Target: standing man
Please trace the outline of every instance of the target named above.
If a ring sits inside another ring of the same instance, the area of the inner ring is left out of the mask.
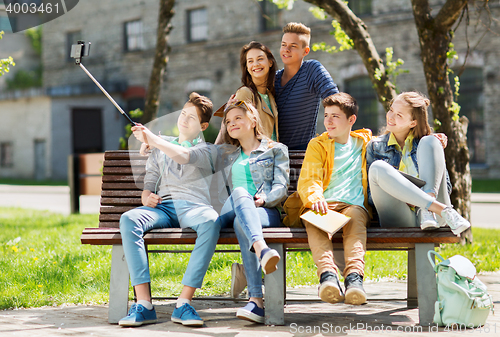
[[[276,101],[280,118],[278,128],[281,142],[288,146],[289,150],[306,150],[308,142],[315,136],[316,131],[317,117],[321,101],[327,97],[339,92],[337,87],[329,73],[319,61],[315,60],[304,61],[304,57],[310,53],[310,28],[301,23],[291,22],[284,27],[280,51],[280,55],[285,67],[277,72],[275,80]]]

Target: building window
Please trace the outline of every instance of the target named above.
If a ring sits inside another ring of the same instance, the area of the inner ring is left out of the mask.
[[[371,15],[372,13],[372,0],[349,0],[348,5],[353,12],[358,16],[362,16]]]
[[[378,134],[378,108],[379,106],[376,93],[374,89],[371,81],[368,76],[364,76],[351,79],[345,81],[345,91],[355,98],[358,104],[359,108],[357,119],[354,125],[354,129],[367,128],[372,130],[373,134]]]
[[[0,143],[0,167],[8,168],[13,167],[14,162],[13,161],[13,148],[12,143],[8,142],[3,142],[5,143]]]
[[[467,134],[467,139],[470,156],[470,162],[476,164],[486,163],[486,146],[484,126],[483,88],[483,73],[482,68],[466,68],[460,77],[460,88],[457,103],[461,106],[460,115],[465,115],[469,120],[469,124]],[[450,79],[450,83],[453,88],[455,74],[451,74]]]
[[[135,20],[133,21],[125,22],[124,27],[125,41],[124,46],[125,51],[131,51],[144,50],[145,48],[143,32],[143,24],[141,20]]]
[[[73,44],[77,44],[78,40],[83,40],[83,36],[81,31],[75,31],[73,32],[68,32],[66,35],[66,58],[68,62],[74,62],[74,58],[71,58],[70,53],[71,55],[71,47]]]
[[[262,31],[269,31],[281,29],[282,27],[280,17],[281,19],[281,11],[276,4],[269,0],[264,0],[260,2],[261,8],[261,23]]]
[[[197,8],[199,9],[188,10],[187,15],[188,16],[187,20],[188,26],[187,24],[188,29],[187,34],[188,34],[187,38],[188,42],[193,42],[204,41],[208,39],[208,27],[207,12],[206,8]]]

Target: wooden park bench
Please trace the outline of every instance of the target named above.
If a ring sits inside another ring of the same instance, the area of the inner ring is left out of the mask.
[[[110,281],[110,292],[108,322],[115,323],[127,315],[129,289],[129,275],[119,232],[119,220],[122,213],[141,205],[142,182],[135,183],[133,172],[144,172],[146,158],[133,151],[106,151],[102,179],[101,204],[98,228],[85,228],[81,236],[81,244],[102,245],[113,245]],[[408,308],[419,307],[419,317],[420,325],[431,325],[434,312],[434,304],[437,296],[435,274],[427,258],[427,252],[444,243],[456,243],[460,240],[447,227],[431,231],[423,231],[419,228],[390,228],[370,227],[367,231],[367,250],[408,250],[407,304]],[[286,299],[286,252],[301,249],[309,249],[305,228],[283,228],[263,229],[264,238],[270,247],[276,249],[282,257],[278,265],[278,270],[270,275],[265,275],[265,282],[266,324],[285,325],[284,306]],[[169,229],[153,229],[144,235],[145,245],[194,245],[197,233],[190,229]],[[290,193],[295,192],[304,155],[304,151],[290,151]],[[218,245],[238,245],[233,229],[223,229],[220,235]],[[333,238],[334,249],[342,250],[342,233],[336,233]]]

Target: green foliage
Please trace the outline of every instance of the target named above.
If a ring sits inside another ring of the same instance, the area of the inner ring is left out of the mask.
[[[458,76],[454,76],[454,88],[455,90],[453,94],[454,96],[454,100],[449,110],[452,114],[452,120],[454,121],[458,121],[461,108],[461,106],[455,101],[458,99],[460,86],[460,80]]]
[[[321,8],[317,7],[310,7],[309,10],[316,19],[321,20],[326,20],[327,16],[326,12]]]
[[[120,150],[124,150],[128,149],[128,140],[132,133],[131,128],[132,126],[129,122],[125,127],[125,136],[119,138]],[[128,112],[129,116],[133,119],[138,119],[142,116],[144,112],[140,109],[139,108]]]
[[[449,48],[449,49],[446,54],[449,65],[451,65],[451,64],[453,61],[458,59],[458,56],[456,51],[454,48],[454,44],[450,42],[448,46]],[[450,69],[448,69],[448,72],[453,71]]]
[[[452,121],[459,121],[459,114],[462,107],[455,101],[458,99],[459,93],[460,84],[459,77],[455,75],[454,80],[454,100],[448,110],[452,115]],[[454,60],[458,59],[457,51],[454,48],[454,44],[450,42],[448,45],[448,50],[446,54],[448,63],[447,76],[453,73],[453,71],[450,67]],[[454,33],[451,30],[450,35],[451,39],[454,37]],[[443,88],[443,92],[439,92],[442,94],[445,90]]]
[[[289,10],[293,9],[294,1],[296,0],[269,0],[273,3],[279,8],[281,9],[285,9]],[[267,1],[265,0],[258,0],[261,1]]]
[[[393,47],[386,47],[386,57],[385,74],[393,84],[395,87],[396,92],[399,92],[397,85],[397,78],[400,74],[405,73],[409,73],[409,70],[399,68],[405,63],[400,57],[395,61],[393,61]],[[384,72],[380,68],[376,68],[374,73],[374,77],[379,81],[382,79]],[[386,85],[387,87],[387,82]]]
[[[438,132],[442,124],[441,121],[436,118],[435,118],[433,122],[434,125],[433,130],[434,128],[434,132]]]
[[[391,81],[394,85],[397,93],[398,92],[399,93],[398,89],[397,88],[397,78],[400,74],[405,73],[409,73],[409,70],[404,69],[400,69],[400,68],[404,63],[404,61],[400,58],[398,58],[394,63],[393,58],[393,49],[392,47],[388,47],[387,49],[386,47],[386,73]]]
[[[219,131],[219,129],[218,129],[211,124],[209,124],[208,128],[204,131],[203,132],[203,136],[206,142],[215,143],[215,141],[218,135]]]
[[[312,49],[314,51],[322,51],[330,53],[335,53],[343,51],[352,49],[354,45],[353,41],[349,37],[342,29],[339,22],[335,20],[332,20],[332,27],[335,29],[329,33],[334,36],[336,40],[340,47],[328,45],[324,42],[318,43],[313,44]]]
[[[22,90],[35,87],[42,87],[42,66],[38,66],[35,70],[27,70],[19,69],[14,75],[12,79],[6,79],[7,90]]]
[[[41,25],[34,28],[31,28],[26,31],[25,34],[29,39],[33,48],[39,57],[42,53],[42,25]]]
[[[41,87],[42,85],[43,68],[40,64],[36,69],[32,70],[28,70],[20,69],[14,74],[13,78],[6,80],[6,85],[8,90],[22,90],[35,87]],[[39,27],[35,28],[28,29],[25,34],[29,39],[33,48],[38,56],[41,57],[42,46],[41,44],[42,30],[40,25]],[[0,68],[0,75],[2,72]]]
[[[9,56],[8,58],[0,59],[0,76],[1,76],[10,71],[10,66],[15,66],[15,63],[12,57]],[[4,32],[5,31],[0,31],[0,40],[3,38]]]

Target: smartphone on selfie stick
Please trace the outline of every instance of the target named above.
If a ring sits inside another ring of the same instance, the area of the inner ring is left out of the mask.
[[[71,52],[70,56],[75,59],[75,64],[79,65],[83,70],[93,81],[101,90],[105,95],[114,105],[125,118],[133,125],[137,125],[121,108],[109,94],[91,74],[83,65],[81,62],[81,58],[89,55],[91,42],[86,43],[83,41],[78,41],[77,44],[73,44],[71,48]]]

